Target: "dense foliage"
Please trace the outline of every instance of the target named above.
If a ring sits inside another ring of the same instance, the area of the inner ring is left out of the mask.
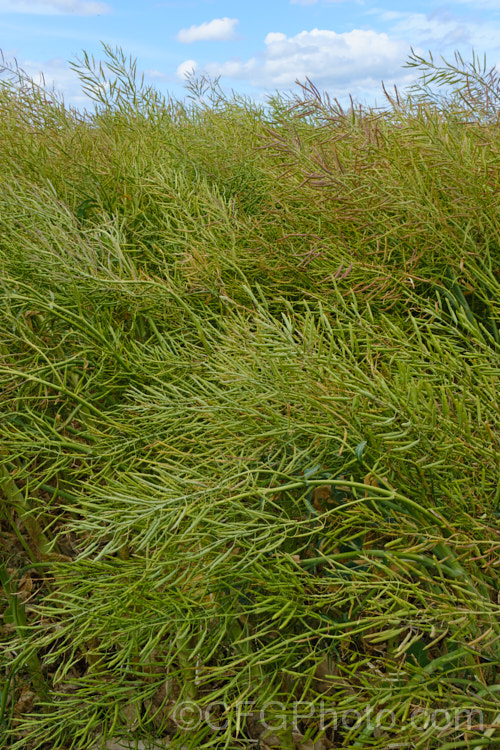
[[[61,750],[109,747],[234,748],[488,748],[500,742],[499,499],[500,150],[498,77],[474,61],[437,64],[412,55],[408,63],[420,71],[420,81],[406,94],[388,94],[385,109],[343,108],[307,83],[297,96],[274,96],[263,106],[222,92],[217,82],[191,80],[186,102],[166,100],[138,79],[133,62],[107,47],[103,65],[86,56],[76,66],[85,89],[96,101],[95,112],[78,113],[16,71],[7,70],[0,88],[0,382],[2,682],[0,718],[4,747]]]

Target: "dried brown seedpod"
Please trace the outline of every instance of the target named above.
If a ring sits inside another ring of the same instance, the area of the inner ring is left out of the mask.
[[[315,510],[322,513],[329,509],[328,505],[333,502],[332,490],[331,485],[321,485],[312,490],[311,495],[311,501]]]

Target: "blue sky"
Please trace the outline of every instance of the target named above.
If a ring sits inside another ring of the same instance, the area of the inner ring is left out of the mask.
[[[7,61],[16,58],[20,66],[36,79],[42,70],[46,81],[64,93],[66,102],[77,106],[84,103],[77,77],[68,64],[84,51],[102,58],[101,42],[119,46],[138,60],[138,69],[145,72],[146,80],[165,92],[182,97],[185,72],[195,69],[198,74],[220,75],[222,86],[262,100],[268,92],[297,90],[295,82],[308,76],[318,88],[344,101],[349,93],[364,102],[382,101],[380,81],[403,88],[411,80],[411,71],[402,68],[411,47],[422,54],[431,49],[434,56],[452,57],[456,49],[469,60],[472,48],[481,55],[486,52],[489,65],[500,65],[500,0],[460,0],[443,4],[429,0],[414,0],[408,5],[396,0],[165,0],[102,0],[0,0],[0,47]]]

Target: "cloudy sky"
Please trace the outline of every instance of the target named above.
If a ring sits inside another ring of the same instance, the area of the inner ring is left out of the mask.
[[[101,42],[120,47],[138,60],[138,68],[162,91],[182,97],[184,76],[191,70],[213,76],[220,75],[223,86],[259,99],[276,90],[296,90],[295,81],[309,77],[318,87],[343,100],[350,93],[363,102],[382,101],[380,81],[404,88],[412,74],[401,67],[412,47],[421,54],[431,50],[434,56],[451,58],[456,49],[469,60],[472,48],[481,55],[486,54],[489,65],[500,64],[500,0],[459,0],[445,4],[431,0],[414,0],[407,4],[399,0],[158,0],[36,0],[0,0],[0,49],[7,60],[15,58],[20,66],[35,78],[43,71],[47,83],[54,83],[69,104],[78,105],[83,102],[78,79],[67,63],[85,51],[102,58]]]

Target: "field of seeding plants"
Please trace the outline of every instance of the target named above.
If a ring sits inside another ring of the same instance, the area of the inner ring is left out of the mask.
[[[0,653],[0,746],[14,750],[183,749],[326,750],[330,748],[447,750],[500,748],[500,412],[500,80],[478,57],[448,61],[409,55],[416,82],[407,92],[385,92],[383,108],[343,107],[306,81],[292,94],[270,96],[264,105],[222,90],[218,81],[190,78],[183,101],[165,98],[142,81],[133,60],[105,45],[102,64],[85,54],[73,65],[95,106],[82,114],[5,63],[0,85]]]

